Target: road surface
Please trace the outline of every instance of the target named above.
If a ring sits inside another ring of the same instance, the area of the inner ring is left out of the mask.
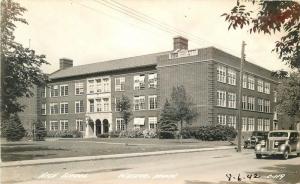
[[[47,184],[63,184],[68,183],[77,184],[81,183],[104,184],[158,184],[162,183],[173,184],[210,184],[237,183],[238,179],[243,182],[250,183],[283,183],[300,184],[300,157],[292,157],[288,160],[284,160],[273,158],[267,158],[259,160],[255,158],[253,150],[248,149],[239,154],[234,150],[226,150],[186,153],[155,156],[102,160],[42,165],[1,168],[2,172],[2,183]]]

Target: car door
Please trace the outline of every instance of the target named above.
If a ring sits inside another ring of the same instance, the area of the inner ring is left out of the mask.
[[[291,151],[296,151],[298,140],[298,135],[297,134],[299,133],[293,132],[290,134],[290,139],[289,143],[291,147]]]

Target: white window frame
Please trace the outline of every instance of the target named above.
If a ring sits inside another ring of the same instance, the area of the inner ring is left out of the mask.
[[[81,101],[75,101],[75,113],[83,113],[84,111],[84,104],[83,100],[79,100]],[[79,105],[78,108],[77,110],[77,105]]]
[[[262,118],[258,118],[257,121],[257,130],[259,131],[263,131],[264,129],[264,120]]]
[[[69,107],[68,102],[61,102],[60,105],[60,114],[68,114],[69,112]],[[61,107],[64,106],[64,108]]]
[[[126,129],[125,124],[125,122],[123,118],[116,118],[116,131],[124,131]]]
[[[264,119],[264,131],[270,131],[270,119]]]
[[[149,130],[153,129],[151,130],[156,130],[157,128],[157,117],[148,117],[148,124]],[[153,128],[151,128],[151,125],[153,125]]]
[[[50,88],[50,97],[58,97],[59,95],[59,86],[57,85],[52,85]]]
[[[228,69],[228,84],[232,85],[236,85],[236,71],[232,69]]]
[[[47,113],[47,105],[48,104],[44,103],[42,104],[41,105],[41,115],[46,115]]]
[[[136,96],[132,97],[134,98],[134,104],[133,102],[134,106],[134,111],[145,110],[146,108],[145,100],[145,96]],[[142,99],[144,102],[145,103],[142,103]],[[144,104],[143,106],[141,105]],[[137,107],[139,108],[136,108]]]
[[[228,92],[228,107],[231,108],[236,108],[236,93],[234,93]]]
[[[65,131],[69,129],[69,124],[68,120],[60,120],[60,129],[61,131]]]
[[[258,98],[258,112],[264,112],[264,99],[260,98]]]
[[[111,92],[111,88],[110,79],[109,77],[106,77],[102,78],[103,91],[102,89],[102,91],[106,93],[109,92]]]
[[[88,111],[91,113],[95,112],[95,101],[97,100],[93,99],[88,99]],[[93,103],[90,102],[93,101]],[[90,105],[93,104],[93,106]],[[93,111],[90,110],[93,109]]]
[[[157,95],[152,95],[148,96],[148,109],[150,110],[154,110],[158,108],[157,101]],[[154,99],[154,105],[153,103],[154,107],[152,109],[151,107],[151,102],[150,104],[151,99]]]
[[[243,110],[247,110],[248,108],[248,97],[246,96],[242,96],[242,108]]]
[[[248,121],[247,117],[242,117],[242,131],[244,132],[248,131]]]
[[[264,100],[264,112],[269,113],[270,113],[270,100]]]
[[[76,83],[75,84],[75,95],[83,95],[84,93],[84,83],[82,82],[78,82]],[[78,88],[78,93],[77,91]]]
[[[246,74],[243,74],[243,83],[242,84],[243,88],[247,88],[248,81],[247,76]]]
[[[41,96],[42,98],[46,98],[47,96],[47,87],[46,86],[40,90],[43,90],[41,92]]]
[[[103,112],[109,112],[110,110],[110,98],[106,97],[108,98],[102,98],[101,102],[102,100],[103,109],[102,107]]]
[[[95,93],[95,83],[96,83],[94,79],[87,79],[87,92],[88,94],[92,94]]]
[[[248,119],[248,131],[254,131],[255,129],[255,118],[251,118],[253,117],[249,118]]]
[[[118,77],[116,78],[115,79],[115,91],[125,91],[125,77]],[[119,80],[119,84],[117,84],[118,82],[117,81]]]
[[[94,94],[95,92],[98,93],[104,92],[104,84],[102,79],[100,78],[96,78],[94,82]]]
[[[263,80],[259,79],[257,81],[257,91],[260,92],[264,92],[264,84]]]
[[[265,82],[264,87],[264,93],[266,94],[270,94],[270,90],[271,92],[270,87],[270,83],[269,82]]]
[[[253,90],[255,90],[255,78],[252,76],[248,76],[248,89]]]
[[[219,82],[226,83],[226,75],[227,77],[226,72],[226,67],[222,65],[218,65],[217,68],[217,79]]]
[[[145,75],[143,74],[138,74],[140,75],[135,75],[134,78],[134,90],[142,90],[146,88],[145,79]]]
[[[60,105],[57,103],[50,103],[49,113],[50,115],[55,114],[59,114],[60,112]],[[54,108],[54,113],[51,112],[52,108]],[[53,107],[57,106],[57,111],[55,111],[55,108]]]
[[[235,130],[236,128],[236,116],[232,115],[229,115],[227,121],[227,125],[230,127],[234,127]]]
[[[224,107],[226,107],[226,91],[224,91],[218,90],[217,93],[217,106]]]
[[[248,97],[247,106],[247,110],[251,111],[255,111],[255,97],[249,96]]]
[[[68,84],[62,84],[64,85],[60,85],[60,96],[68,96],[69,92],[69,89]]]
[[[45,130],[47,130],[47,121],[43,121]]]
[[[149,74],[148,75],[148,88],[151,88],[156,89],[157,87],[157,73],[151,73]]]
[[[226,125],[226,115],[218,114],[217,119],[217,123],[221,125]]]
[[[55,131],[59,130],[60,126],[59,128],[59,122],[57,121],[50,121],[50,125],[49,130],[51,131]],[[53,125],[55,122],[56,126],[54,128]]]
[[[85,131],[84,130],[84,123],[82,119],[76,119],[76,130],[77,130],[81,132]]]

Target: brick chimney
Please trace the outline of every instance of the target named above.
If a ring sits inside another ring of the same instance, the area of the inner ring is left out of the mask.
[[[176,50],[188,50],[188,39],[185,38],[181,36],[176,36],[178,37],[174,37],[173,40],[173,48],[174,52]]]
[[[60,64],[60,68],[58,69],[62,70],[70,67],[73,67],[73,60],[66,58],[63,58],[59,59]]]

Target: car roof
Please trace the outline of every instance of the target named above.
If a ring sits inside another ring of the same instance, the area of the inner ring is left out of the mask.
[[[286,133],[291,132],[299,132],[295,130],[272,130],[274,131],[270,131],[269,133],[274,132],[288,132]]]

